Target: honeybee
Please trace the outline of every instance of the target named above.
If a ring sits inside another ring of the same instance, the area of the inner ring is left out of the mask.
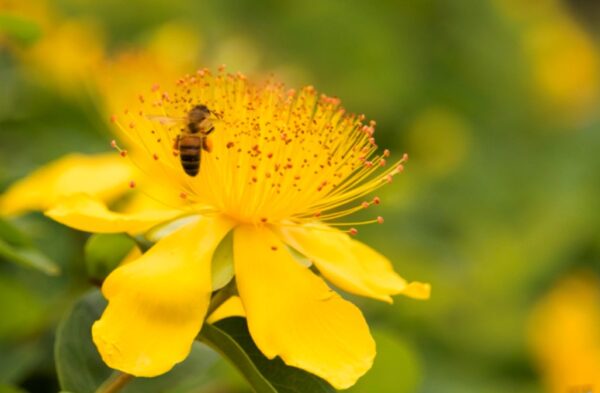
[[[219,119],[209,109],[206,105],[200,104],[196,104],[188,113],[186,117],[182,118],[175,118],[163,116],[147,116],[149,119],[157,121],[164,125],[181,124],[182,126],[181,132],[177,136],[174,143],[174,149],[179,155],[181,164],[183,169],[188,176],[194,177],[199,173],[202,153],[203,150],[210,154],[212,148],[212,144],[208,137],[214,130],[214,120]]]

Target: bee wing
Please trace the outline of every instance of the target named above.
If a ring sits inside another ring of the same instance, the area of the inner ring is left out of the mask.
[[[146,115],[146,118],[152,121],[154,121],[166,126],[169,126],[179,124],[185,121],[185,118],[181,117],[180,118],[174,117],[155,115]]]

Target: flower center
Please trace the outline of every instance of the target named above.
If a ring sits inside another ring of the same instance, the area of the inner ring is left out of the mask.
[[[329,222],[378,203],[380,198],[365,200],[366,196],[402,171],[406,155],[392,165],[385,165],[390,151],[379,152],[373,135],[375,122],[364,124],[364,116],[346,114],[338,99],[319,94],[310,86],[298,91],[285,89],[284,85],[270,80],[261,85],[252,84],[241,74],[227,74],[222,70],[215,75],[206,70],[200,70],[194,75],[180,79],[171,92],[154,86],[149,96],[140,95],[138,109],[125,111],[123,118],[114,119],[132,152],[127,154],[150,182],[160,184],[164,191],[178,195],[183,209],[210,208],[230,216],[241,222],[266,223],[289,222],[302,223],[313,221]],[[200,149],[199,175],[193,177],[187,174],[181,166],[181,150],[173,150],[178,135],[186,132],[186,119],[191,109],[201,103],[211,111],[214,130],[207,138],[211,147],[210,152]],[[367,222],[382,222],[383,218],[378,217]],[[162,118],[169,121],[155,121]]]

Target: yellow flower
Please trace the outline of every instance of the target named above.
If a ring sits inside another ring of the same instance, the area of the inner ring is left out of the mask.
[[[600,385],[600,282],[597,276],[584,271],[564,279],[543,298],[534,310],[531,320],[529,332],[531,347],[548,392],[554,393],[595,391]]]
[[[149,236],[158,242],[143,256],[114,270],[101,288],[109,303],[101,319],[93,325],[93,339],[105,362],[111,367],[138,376],[154,376],[164,373],[186,357],[205,319],[212,291],[224,285],[231,275],[217,284],[211,277],[212,254],[227,234],[233,230],[233,265],[239,297],[255,344],[269,358],[280,356],[284,362],[320,376],[337,388],[349,387],[372,366],[376,346],[360,310],[331,289],[322,278],[346,292],[391,302],[391,295],[401,294],[422,299],[429,297],[429,284],[408,283],[394,272],[387,258],[351,237],[358,224],[384,222],[381,217],[356,223],[338,221],[343,217],[379,203],[379,197],[365,199],[374,190],[391,181],[401,171],[405,157],[394,163],[387,163],[389,151],[380,152],[373,137],[375,123],[363,124],[363,117],[346,114],[337,99],[318,94],[311,86],[298,91],[286,90],[282,84],[270,81],[257,86],[242,76],[201,70],[163,91],[156,85],[138,97],[138,103],[114,118],[128,151],[113,143],[140,171],[131,184],[139,193],[162,205],[162,209],[137,211],[131,214],[112,212],[90,195],[72,195],[46,212],[48,216],[68,226],[90,232],[144,232],[155,225]],[[151,116],[184,117],[195,104],[206,104],[220,120],[215,121],[211,153],[202,153],[201,170],[197,177],[186,176],[172,146],[181,126],[151,120]],[[311,262],[323,278],[308,269]]]
[[[35,171],[25,178],[12,185],[0,198],[0,215],[14,216],[30,211],[45,210],[51,207],[63,197],[74,194],[85,193],[107,202],[113,201],[128,190],[128,184],[136,169],[115,154],[82,155],[78,154],[72,154],[61,158]]]

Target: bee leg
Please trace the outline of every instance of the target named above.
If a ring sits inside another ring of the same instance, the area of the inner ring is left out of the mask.
[[[212,140],[211,140],[208,138],[203,138],[202,143],[202,147],[205,151],[210,153],[212,151],[213,145]]]
[[[174,145],[173,147],[174,151],[179,151],[179,145],[180,139],[180,135],[178,134],[175,140]]]
[[[214,130],[214,126],[212,127],[205,132],[204,135],[206,135],[206,136],[211,134]]]

